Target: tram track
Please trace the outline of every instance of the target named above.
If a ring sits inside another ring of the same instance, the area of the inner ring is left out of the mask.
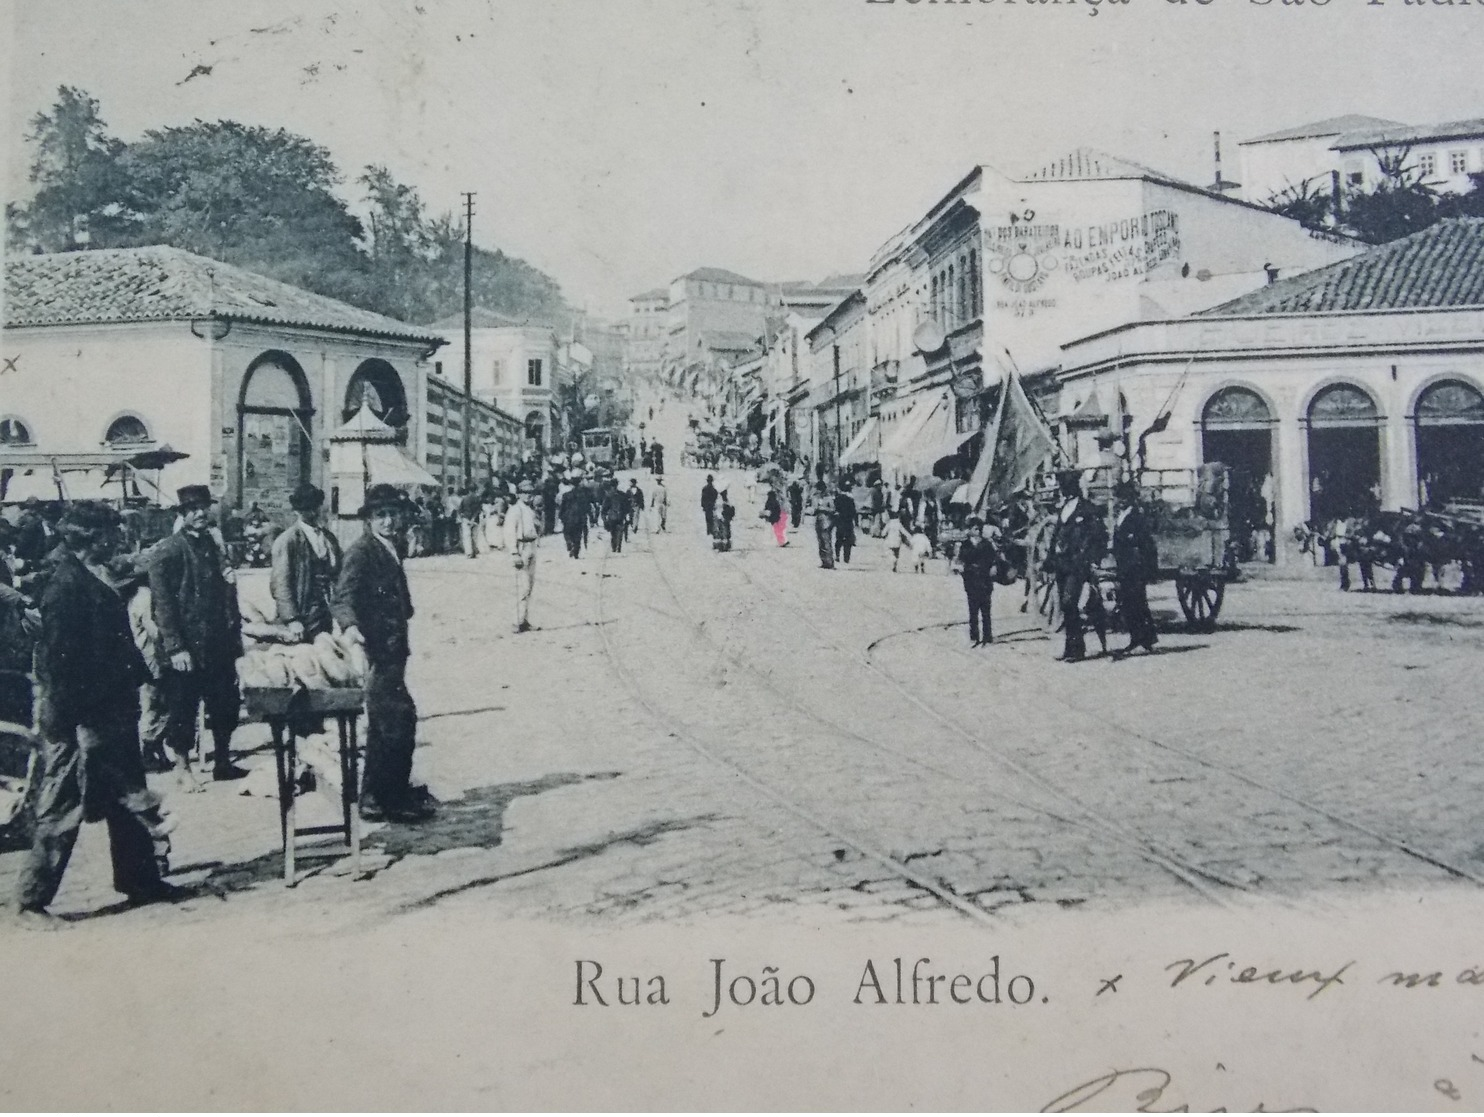
[[[729,773],[791,816],[805,823],[834,843],[848,847],[866,859],[974,922],[987,927],[1000,928],[1001,921],[940,883],[918,872],[843,826],[824,819],[804,805],[740,765],[724,757],[718,749],[706,741],[704,732],[667,712],[654,701],[615,649],[604,612],[605,571],[609,555],[605,552],[600,558],[595,596],[595,624],[604,654],[615,676],[656,725],[664,728],[704,760]]]
[[[1207,882],[1238,893],[1251,891],[1241,882],[1157,848],[1147,838],[1110,819],[998,749],[988,746],[971,730],[922,701],[899,680],[864,657],[852,657],[827,632],[806,618],[805,623],[828,647],[851,662],[875,672],[917,708],[955,732],[973,748],[1013,772],[1059,805],[1030,801],[1007,793],[1001,784],[988,781],[981,772],[951,771],[844,725],[804,704],[750,662],[725,650],[685,604],[654,548],[652,536],[646,549],[668,593],[696,636],[712,647],[713,654],[752,675],[772,693],[797,712],[834,733],[948,779],[975,784],[994,801],[1036,813],[1100,838],[1112,839],[1170,875],[1211,904],[1228,907],[1225,897],[1208,886]],[[756,590],[763,589],[740,565],[730,564]]]
[[[1286,790],[1237,768],[1215,760],[1131,726],[1102,710],[1095,710],[1055,692],[1048,696],[1059,705],[1096,726],[1101,733],[1111,730],[1146,747],[1177,757],[1202,769],[1225,777],[1317,816],[1336,826],[1361,835],[1378,845],[1440,870],[1450,876],[1484,886],[1484,876],[1429,852],[1404,839],[1396,838],[1305,797]],[[872,641],[866,651],[866,659],[880,643],[893,636],[919,633],[943,626],[929,625],[903,629]],[[1032,654],[1025,642],[1004,641],[1013,655],[1018,658]],[[865,602],[867,607],[897,623],[903,621],[900,616],[874,602]],[[982,665],[984,660],[957,647],[947,648],[960,657]],[[1030,678],[1022,669],[1015,672],[1022,682]],[[1023,633],[1034,629],[1020,629],[1014,633]]]

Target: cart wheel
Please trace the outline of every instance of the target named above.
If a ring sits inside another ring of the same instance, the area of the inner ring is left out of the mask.
[[[1193,631],[1208,632],[1213,630],[1223,602],[1225,585],[1222,581],[1202,576],[1181,576],[1176,579],[1177,598],[1188,624]]]

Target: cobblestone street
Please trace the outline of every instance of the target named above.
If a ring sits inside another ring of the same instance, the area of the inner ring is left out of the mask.
[[[1159,655],[1062,665],[1012,587],[996,596],[996,645],[969,649],[958,582],[938,559],[925,574],[891,573],[888,552],[868,539],[847,568],[819,570],[808,522],[779,550],[738,484],[737,550],[715,555],[699,527],[699,473],[672,474],[671,532],[641,535],[615,557],[595,532],[592,549],[575,562],[551,539],[542,548],[532,635],[510,634],[511,571],[505,554],[424,559],[410,564],[415,600],[413,689],[422,711],[418,771],[446,806],[432,825],[372,832],[369,880],[353,881],[323,861],[296,890],[283,889],[266,730],[255,725],[238,733],[256,776],[190,796],[174,794],[176,878],[207,896],[178,907],[119,912],[108,887],[105,838],[89,827],[55,910],[76,920],[103,913],[120,926],[230,918],[245,907],[331,929],[433,909],[611,927],[748,914],[821,922],[1031,919],[1025,909],[1108,908],[1154,899],[1189,905],[1315,904],[1376,889],[1478,889],[1484,880],[1476,818],[1484,780],[1469,758],[1483,720],[1476,674],[1484,627],[1475,598],[1339,594],[1328,571],[1234,585],[1214,633],[1186,634],[1167,585],[1152,597],[1164,629]],[[0,856],[1,887],[10,887],[20,854]]]

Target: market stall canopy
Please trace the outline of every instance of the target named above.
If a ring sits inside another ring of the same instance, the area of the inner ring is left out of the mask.
[[[377,417],[370,407],[369,402],[363,399],[360,410],[330,435],[331,441],[394,442],[398,436],[396,429]]]
[[[872,416],[863,426],[840,456],[839,465],[844,466],[874,463],[878,460],[881,451],[880,428],[879,418]]]
[[[187,459],[190,455],[184,452],[178,451],[167,443],[153,449],[134,454],[127,459],[127,464],[138,469],[159,470],[172,463]]]
[[[386,443],[370,443],[365,446],[365,466],[371,484],[388,484],[400,487],[411,487],[420,486],[437,487],[439,483],[428,471],[404,455],[393,445]]]

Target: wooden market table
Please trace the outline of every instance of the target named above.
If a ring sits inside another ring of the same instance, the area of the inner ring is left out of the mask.
[[[272,688],[245,688],[244,701],[250,717],[269,724],[275,755],[284,863],[284,881],[287,888],[296,885],[297,838],[337,833],[344,840],[350,856],[352,876],[359,877],[361,870],[361,825],[358,811],[360,763],[357,720],[366,700],[362,688],[308,689]],[[306,719],[333,717],[337,725],[342,819],[339,824],[298,827],[296,820],[298,742],[302,725]]]

